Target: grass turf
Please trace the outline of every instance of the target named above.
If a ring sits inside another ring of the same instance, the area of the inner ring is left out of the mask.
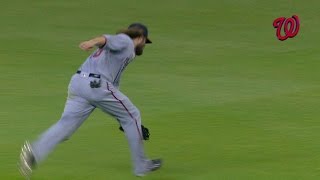
[[[79,42],[104,33],[112,33],[135,21],[142,21],[150,27],[150,37],[154,43],[146,48],[145,55],[129,65],[122,79],[121,89],[141,110],[144,124],[151,129],[151,140],[145,143],[147,154],[152,157],[162,156],[165,161],[164,168],[143,178],[153,180],[202,180],[215,179],[219,180],[280,179],[298,180],[305,179],[318,179],[320,172],[319,159],[320,138],[319,105],[320,77],[318,70],[320,65],[319,56],[319,1],[272,0],[268,1],[248,0],[205,0],[195,1],[189,0],[161,1],[135,0],[118,2],[74,0],[62,1],[36,0],[32,1],[4,0],[0,8],[0,62],[1,82],[0,159],[0,179],[22,179],[16,168],[21,143],[26,139],[33,139],[59,119],[64,106],[69,78],[89,54],[78,49]],[[128,146],[115,121],[97,109],[68,142],[61,144],[35,172],[32,179],[116,179],[137,179],[132,176]],[[301,19],[301,28],[297,37],[281,42],[276,39],[272,23],[275,18],[282,16],[289,17],[296,13]]]

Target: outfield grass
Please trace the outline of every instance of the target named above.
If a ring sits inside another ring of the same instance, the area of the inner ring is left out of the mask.
[[[145,55],[128,66],[121,83],[121,89],[141,110],[144,124],[151,129],[151,140],[145,144],[147,153],[152,157],[163,157],[165,161],[164,168],[143,178],[150,180],[290,180],[320,179],[320,158],[319,154],[320,125],[319,44],[320,36],[318,32],[320,27],[319,10],[320,2],[316,0],[297,1],[293,0],[222,0],[187,0],[163,1],[139,0],[124,1],[46,0],[22,1],[18,0],[3,0],[0,7],[0,67],[1,77],[0,116],[0,180],[22,179],[16,167],[21,144],[26,139],[32,140],[59,119],[64,106],[69,79],[89,54],[78,49],[79,42],[104,33],[113,33],[134,21],[142,21],[150,27],[150,36],[154,43],[146,48]],[[91,179],[97,180],[108,179],[117,180],[138,179],[132,175],[128,146],[124,137],[118,129],[116,121],[97,110],[74,135],[71,140],[60,145],[38,169],[34,174],[34,180]],[[297,37],[281,42],[276,39],[272,23],[275,18],[282,16],[289,17],[296,13],[301,19],[301,29]]]

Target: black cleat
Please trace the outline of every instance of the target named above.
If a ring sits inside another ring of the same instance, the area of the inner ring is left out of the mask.
[[[155,160],[151,160],[152,164],[149,168],[150,168],[150,171],[154,171],[160,168],[162,164],[162,160],[160,159],[153,159]]]
[[[147,170],[145,172],[136,174],[136,176],[137,176],[141,177],[146,175],[147,173],[158,170],[162,165],[163,164],[162,159],[152,159],[154,160],[150,160],[148,166],[147,165]]]

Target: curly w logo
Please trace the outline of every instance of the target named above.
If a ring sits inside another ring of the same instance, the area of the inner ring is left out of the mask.
[[[300,28],[300,24],[299,17],[296,15],[294,15],[290,18],[280,17],[274,20],[273,25],[273,27],[277,29],[276,31],[276,35],[279,40],[282,41],[286,40],[286,39],[295,37],[298,33]],[[284,35],[281,34],[282,31],[282,27],[284,30]]]

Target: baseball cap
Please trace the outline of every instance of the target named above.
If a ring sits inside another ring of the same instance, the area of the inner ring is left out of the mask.
[[[146,43],[150,43],[149,44],[153,42],[148,38],[148,29],[144,24],[140,23],[131,23],[133,24],[129,25],[128,29],[133,28],[141,29],[143,32],[143,34],[146,38]]]

